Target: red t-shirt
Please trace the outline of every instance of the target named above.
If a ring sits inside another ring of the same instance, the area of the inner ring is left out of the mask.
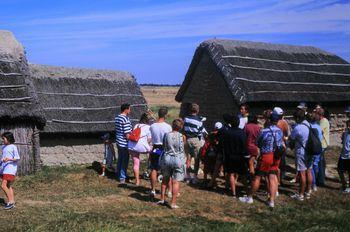
[[[259,134],[261,129],[259,125],[257,125],[259,124],[249,123],[245,126],[244,131],[246,133],[247,139],[247,151],[249,156],[257,156],[259,152],[259,150],[256,144],[256,138],[257,138]]]

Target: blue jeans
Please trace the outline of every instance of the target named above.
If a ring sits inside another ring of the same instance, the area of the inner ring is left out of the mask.
[[[317,155],[316,154],[313,158],[312,165],[312,186],[316,186],[316,179],[318,178],[319,168],[321,158],[321,154]]]
[[[320,186],[324,186],[325,184],[325,178],[326,178],[325,174],[326,164],[324,155],[326,150],[327,149],[323,149],[323,150],[320,157],[318,173],[317,178],[317,185]]]
[[[125,180],[127,177],[127,172],[129,160],[129,155],[128,148],[126,147],[121,147],[117,145],[118,151],[117,171],[116,173],[119,180]]]

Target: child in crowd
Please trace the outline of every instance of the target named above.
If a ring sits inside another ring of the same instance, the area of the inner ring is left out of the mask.
[[[218,149],[218,131],[223,127],[222,123],[218,122],[216,122],[214,127],[214,131],[207,136],[204,146],[200,149],[200,157],[204,165],[204,171],[203,169],[204,175],[204,181],[207,181],[207,177],[209,173],[212,177],[214,172],[217,157]]]
[[[113,162],[116,158],[115,156],[115,152],[114,147],[111,140],[110,139],[110,135],[109,133],[105,133],[101,138],[104,144],[104,158],[102,166],[102,172],[101,176],[105,176],[105,170],[112,170],[113,168]]]
[[[350,179],[350,121],[349,119],[346,123],[346,130],[343,134],[342,137],[342,145],[343,143],[342,151],[339,158],[338,165],[338,171],[339,175],[342,185],[342,189],[344,193],[350,193],[350,186],[348,186],[345,177],[345,172],[347,172],[349,176],[349,181]]]
[[[7,203],[4,207],[5,211],[11,209],[15,207],[14,192],[12,186],[13,182],[14,182],[17,171],[17,163],[20,158],[17,147],[14,144],[15,140],[13,134],[10,132],[6,132],[2,134],[3,145],[2,148],[2,155],[0,165],[1,163],[0,172],[0,176],[2,179],[2,184],[1,186],[7,198]]]

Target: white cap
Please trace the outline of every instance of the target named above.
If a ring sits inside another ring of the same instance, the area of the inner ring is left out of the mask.
[[[220,122],[216,122],[214,127],[216,128],[214,129],[220,130],[223,126],[224,125]]]
[[[273,110],[273,112],[272,113],[276,115],[283,115],[284,112],[283,112],[282,108],[278,107],[274,107]]]
[[[296,107],[303,110],[307,110],[307,106],[305,102],[300,102],[298,106]]]

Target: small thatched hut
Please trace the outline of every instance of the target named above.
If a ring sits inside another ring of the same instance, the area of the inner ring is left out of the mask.
[[[42,160],[47,164],[84,163],[93,161],[92,159],[98,154],[102,154],[103,150],[100,139],[101,134],[109,132],[114,136],[114,120],[116,113],[119,113],[120,105],[124,103],[130,103],[132,107],[132,112],[130,117],[132,121],[138,121],[141,114],[147,110],[147,105],[144,97],[134,77],[127,72],[73,68],[69,68],[30,64],[30,69],[37,95],[47,121],[47,125],[41,133]]]
[[[5,31],[0,31],[0,131],[1,135],[5,131],[11,131],[14,135],[21,159],[19,165],[18,174],[22,175],[31,173],[40,169],[41,166],[40,155],[39,135],[38,130],[46,124],[34,90],[32,80],[29,74],[29,70],[23,47],[15,38],[11,32]]]
[[[181,110],[181,115],[185,115],[189,103],[196,102],[200,105],[202,114],[208,117],[206,125],[210,129],[214,122],[221,119],[223,113],[238,112],[238,106],[242,103],[248,103],[257,113],[261,113],[263,109],[278,105],[284,108],[290,114],[300,101],[305,101],[310,105],[321,102],[332,112],[342,112],[350,100],[350,64],[343,59],[337,56],[314,47],[285,45],[253,42],[213,39],[204,42],[197,48],[183,83],[176,96],[176,100],[182,103]]]

